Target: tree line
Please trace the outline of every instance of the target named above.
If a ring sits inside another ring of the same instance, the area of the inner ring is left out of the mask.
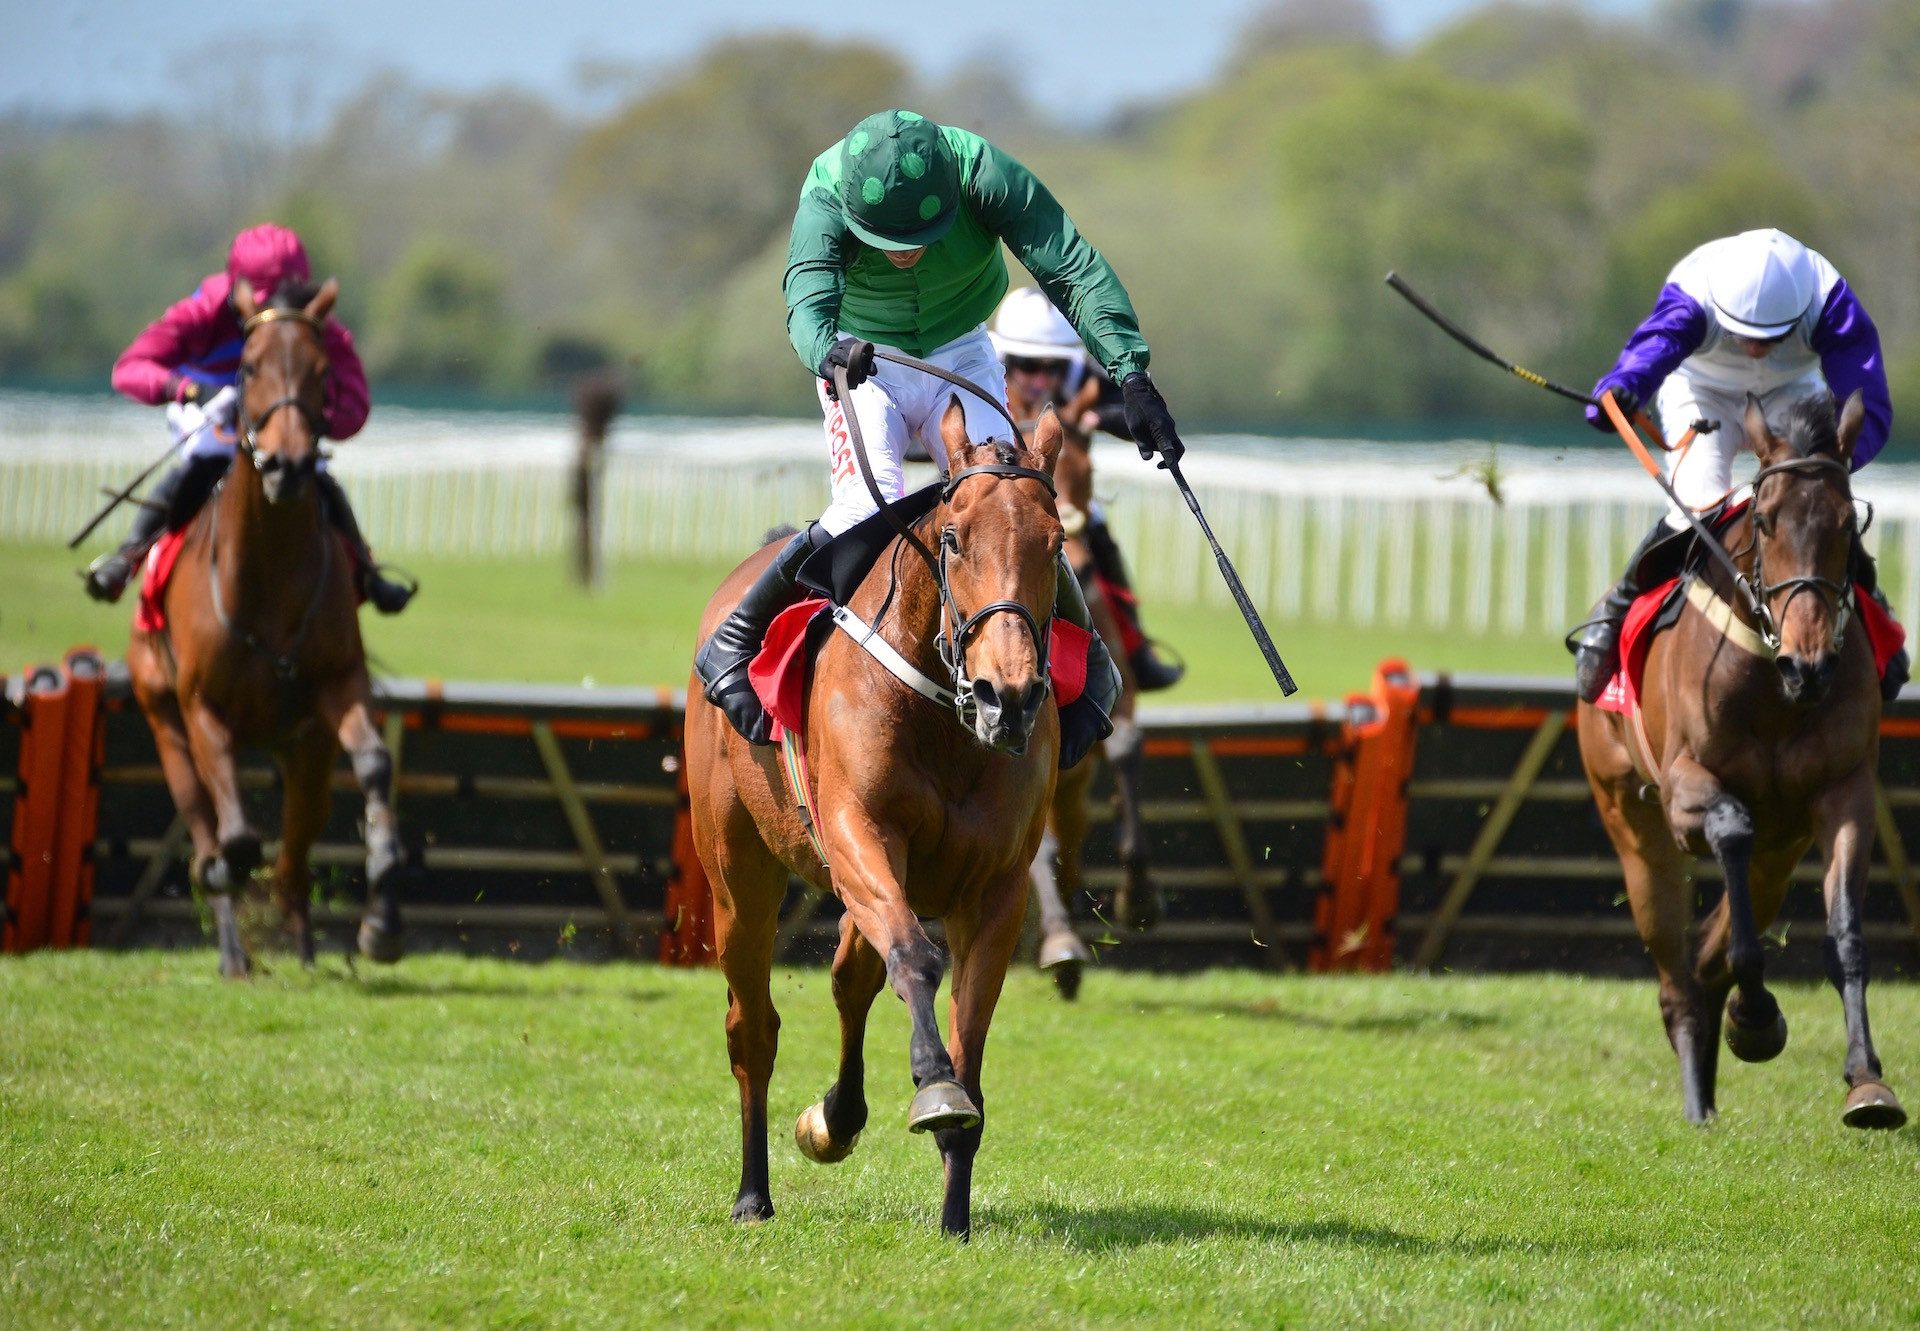
[[[1046,71],[983,63],[931,85],[885,48],[781,33],[727,40],[598,116],[578,117],[519,91],[455,96],[376,76],[318,134],[293,143],[260,128],[248,97],[196,118],[0,119],[0,378],[103,383],[112,356],[143,323],[218,264],[238,227],[271,216],[301,229],[319,270],[335,274],[377,385],[429,385],[495,396],[562,384],[585,370],[616,369],[639,400],[679,410],[807,411],[813,389],[786,344],[780,287],[789,221],[806,164],[868,110],[899,104],[982,131],[1034,168],[1118,267],[1138,305],[1160,377],[1185,422],[1265,427],[1466,417],[1545,418],[1561,409],[1473,366],[1384,292],[1381,275],[1396,267],[1494,343],[1556,377],[1584,383],[1602,372],[1678,257],[1697,242],[1754,225],[1780,225],[1828,254],[1855,285],[1883,330],[1897,406],[1920,411],[1920,12],[1909,0],[1670,0],[1645,24],[1595,20],[1569,10],[1494,3],[1404,51],[1385,45],[1363,0],[1284,0],[1252,23],[1212,85],[1165,103],[1135,106],[1095,129],[1065,129],[1034,109],[1020,83]]]

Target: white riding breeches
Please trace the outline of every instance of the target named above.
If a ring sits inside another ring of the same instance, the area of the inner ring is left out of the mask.
[[[877,360],[874,373],[847,394],[857,417],[875,483],[889,501],[905,495],[903,457],[916,436],[944,473],[946,452],[940,438],[941,419],[951,398],[957,397],[965,413],[968,437],[973,443],[1010,434],[1005,417],[977,396],[923,371],[886,360]],[[830,457],[832,499],[819,521],[830,535],[837,535],[878,511],[856,461],[842,405],[828,396],[824,380],[817,385]],[[1004,371],[983,326],[921,358],[970,381],[1003,404],[1006,396]]]
[[[1698,419],[1718,426],[1713,432],[1698,435],[1684,453],[1669,453],[1667,464],[1669,481],[1681,502],[1697,511],[1713,506],[1733,491],[1733,460],[1746,446],[1743,423],[1746,409],[1746,397],[1691,381],[1683,372],[1670,376],[1657,394],[1657,408],[1662,430],[1669,440],[1677,440]],[[1824,379],[1817,371],[1766,392],[1759,400],[1770,423],[1792,402],[1829,391]],[[1666,523],[1677,531],[1687,525],[1683,516],[1676,510],[1669,513]]]

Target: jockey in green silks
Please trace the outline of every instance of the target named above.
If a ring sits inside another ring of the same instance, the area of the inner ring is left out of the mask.
[[[984,326],[1011,285],[1000,245],[1010,248],[1122,390],[1126,421],[1143,457],[1179,458],[1183,450],[1170,411],[1147,373],[1150,354],[1128,296],[1108,261],[1087,241],[1048,190],[1021,163],[970,131],[937,125],[908,110],[872,114],[814,161],[806,177],[794,221],[784,282],[789,337],[801,362],[817,379],[831,466],[832,501],[818,521],[787,543],[700,650],[694,663],[708,697],[747,739],[764,744],[770,727],[745,672],[773,616],[790,601],[797,569],[812,550],[877,511],[853,457],[844,411],[856,412],[875,481],[889,501],[905,494],[902,458],[915,436],[940,460],[939,419],[954,388],[925,372],[873,357],[874,346],[896,349],[963,376],[1004,403],[1005,374]],[[1082,727],[1063,713],[1061,762],[1066,767],[1111,730],[1107,715],[1120,690],[1117,671],[1094,633],[1085,695],[1095,712]],[[1005,420],[989,404],[960,393],[971,440],[1006,436]],[[1077,581],[1063,561],[1056,591],[1057,614],[1082,627],[1092,627]],[[828,386],[835,367],[846,369],[850,402],[835,401]]]

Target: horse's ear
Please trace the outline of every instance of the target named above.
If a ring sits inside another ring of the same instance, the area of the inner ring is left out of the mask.
[[[1850,462],[1854,448],[1866,418],[1863,390],[1856,388],[1842,405],[1837,426],[1838,452],[1841,460]]]
[[[948,404],[942,415],[940,429],[941,439],[949,461],[948,472],[951,476],[965,465],[965,455],[970,443],[968,438],[965,412],[957,394],[950,393]]]
[[[1050,474],[1054,471],[1065,437],[1064,429],[1058,413],[1049,404],[1043,411],[1035,426],[1032,441],[1032,448],[1040,457],[1043,469]]]
[[[337,277],[329,277],[305,307],[304,312],[308,317],[316,321],[324,321],[335,305],[339,292],[339,285]]]
[[[257,300],[251,285],[245,278],[234,280],[231,292],[231,299],[236,312],[243,323],[252,319],[258,312]]]
[[[1776,448],[1777,443],[1770,431],[1759,398],[1748,392],[1746,408],[1743,419],[1743,428],[1747,445],[1764,464]]]

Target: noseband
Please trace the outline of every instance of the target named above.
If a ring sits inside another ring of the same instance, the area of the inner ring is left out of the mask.
[[[1757,520],[1757,508],[1762,484],[1771,477],[1780,473],[1833,471],[1845,478],[1851,475],[1845,463],[1828,456],[1810,456],[1762,467],[1752,481],[1755,518],[1751,526],[1751,547],[1755,552],[1752,576],[1740,579],[1758,608],[1758,630],[1771,651],[1779,651],[1781,636],[1771,607],[1774,596],[1787,592],[1787,602],[1804,590],[1813,590],[1828,600],[1834,619],[1830,645],[1838,652],[1854,609],[1854,592],[1851,580],[1844,584],[1813,574],[1796,576],[1769,583],[1764,580],[1764,537]],[[1855,520],[1854,541],[1872,524],[1871,505],[1864,525]]]
[[[241,416],[240,443],[256,470],[265,472],[270,457],[261,450],[258,434],[274,414],[286,407],[297,408],[305,420],[316,442],[324,437],[324,422],[320,413],[299,394],[290,394],[274,401],[256,415],[249,416],[242,407]],[[259,327],[276,322],[294,322],[304,325],[318,336],[324,336],[322,322],[302,310],[283,308],[270,308],[258,311],[243,324],[243,336],[250,336]],[[317,463],[318,449],[302,465],[304,470],[312,470]]]

